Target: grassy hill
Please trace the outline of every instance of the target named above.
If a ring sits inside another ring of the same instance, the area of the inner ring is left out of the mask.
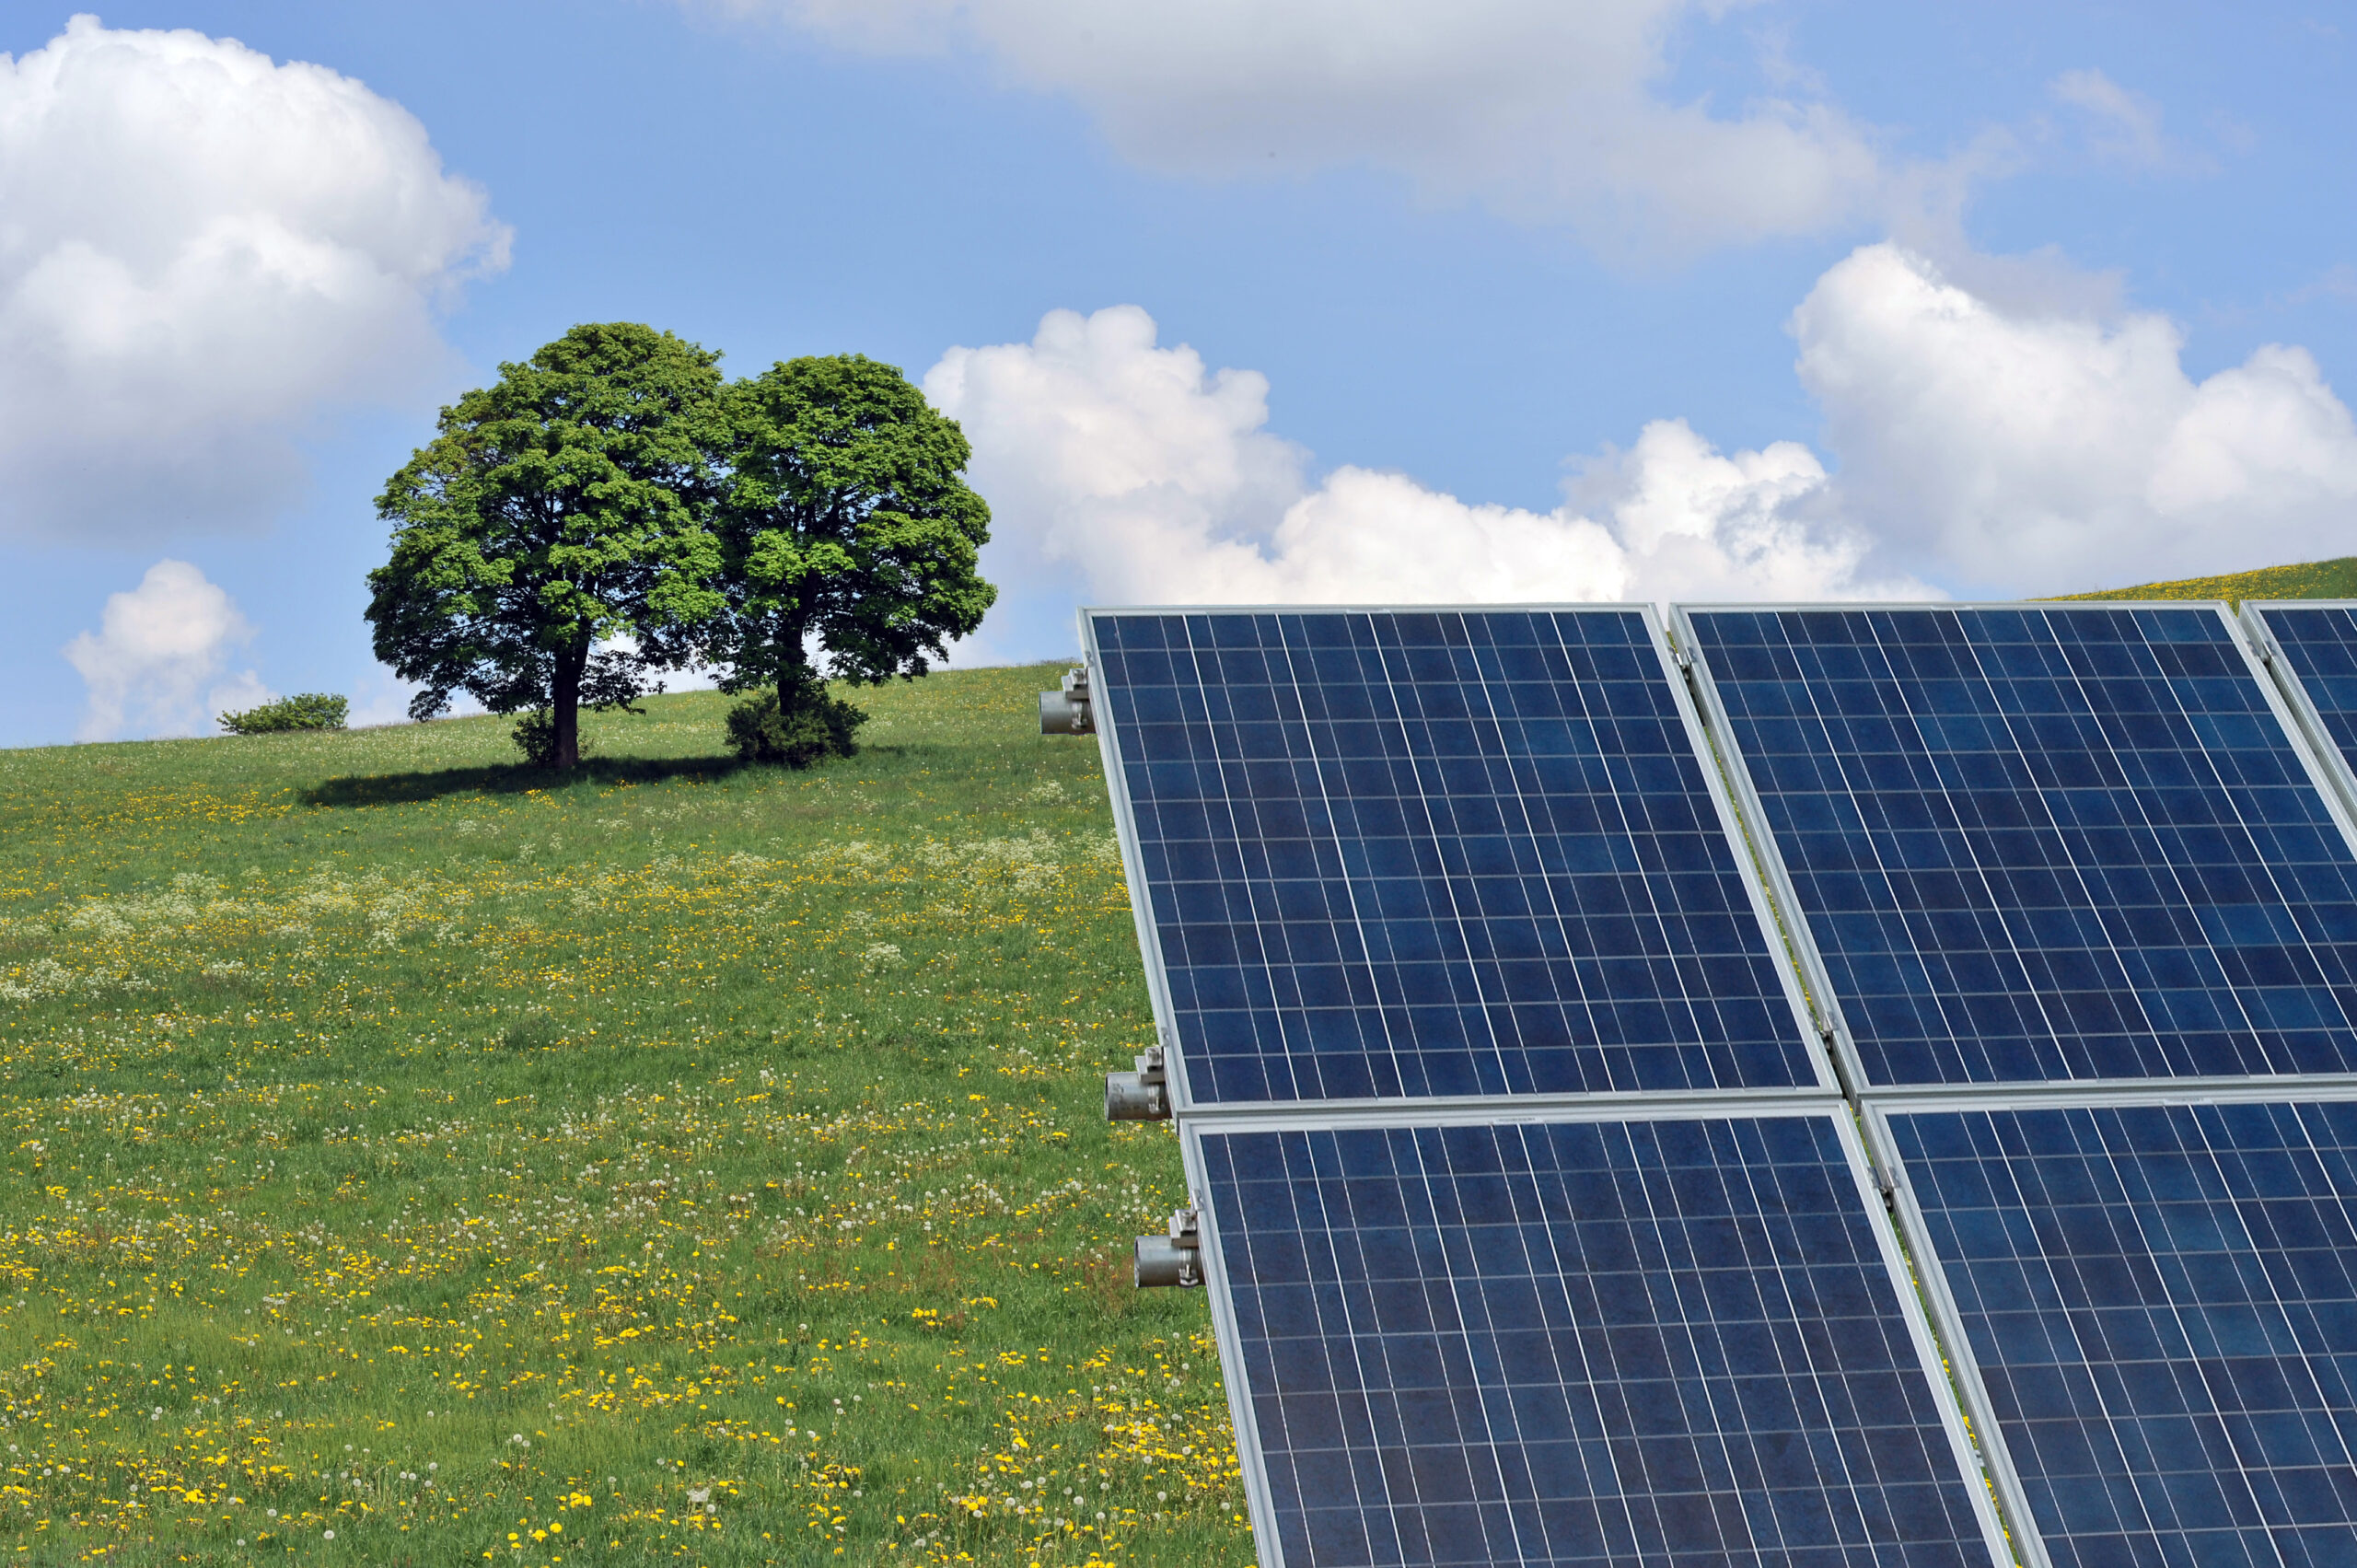
[[[725,698],[698,692],[585,721],[594,763],[571,781],[518,767],[503,721],[478,718],[373,731],[0,751],[0,1553],[34,1562],[656,1563],[1245,1564],[1253,1557],[1203,1296],[1129,1288],[1127,1246],[1183,1198],[1168,1130],[1104,1123],[1098,1082],[1153,1033],[1094,742],[1037,736],[1032,698],[1060,668],[954,672],[871,693],[864,755],[807,774],[735,768],[717,750]],[[2072,598],[2357,597],[2357,557]]]
[[[2155,583],[2057,598],[2070,599],[2225,599],[2237,605],[2246,598],[2357,598],[2357,556],[2318,562],[2277,566],[2230,575]]]
[[[586,722],[597,762],[572,783],[519,769],[501,722],[482,718],[365,732],[0,751],[0,1551],[16,1562],[585,1564],[1248,1562],[1252,1554],[1203,1296],[1129,1287],[1127,1244],[1182,1199],[1169,1130],[1104,1123],[1100,1075],[1147,1043],[1152,1027],[1094,742],[1039,738],[1032,713],[1050,669],[960,672],[872,693],[865,754],[810,773],[735,769],[715,754],[724,698],[692,693]]]

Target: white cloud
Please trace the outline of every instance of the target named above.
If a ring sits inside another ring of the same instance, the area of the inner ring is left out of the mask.
[[[1031,343],[950,350],[924,377],[928,397],[961,423],[974,445],[973,479],[995,513],[983,566],[1004,597],[965,658],[1034,656],[1070,650],[1073,603],[1776,599],[2050,594],[2327,556],[2347,551],[2347,519],[2357,507],[2357,424],[2305,350],[2272,344],[2197,383],[2183,369],[2181,332],[2165,317],[2092,308],[2106,288],[2013,287],[2001,305],[1956,283],[1921,255],[1887,243],[1859,250],[1825,273],[1793,316],[1802,382],[1822,405],[1833,470],[1797,442],[1723,453],[1680,419],[1650,422],[1629,449],[1589,459],[1552,511],[1469,503],[1398,474],[1349,466],[1316,479],[1308,454],[1268,432],[1268,383],[1249,370],[1210,370],[1190,348],[1159,346],[1153,319],[1136,307],[1047,316]],[[2028,273],[1991,263],[1985,274],[2014,285]]]
[[[2305,350],[2271,344],[2197,384],[2182,368],[2182,332],[2164,316],[2003,309],[1960,286],[1925,259],[1887,243],[1861,249],[1826,273],[1793,317],[1802,380],[1825,408],[1829,443],[1840,461],[1837,500],[1843,515],[1876,535],[1888,556],[1957,586],[2001,592],[2062,592],[2346,553],[2351,505],[2357,502],[2357,425]]]
[[[216,714],[250,707],[273,698],[252,669],[227,674],[230,652],[251,640],[253,630],[226,593],[188,563],[166,558],[148,569],[137,588],[108,597],[98,633],[81,632],[62,652],[87,682],[87,705],[77,740],[112,739],[125,735],[187,735],[211,732]]]
[[[1260,429],[1267,418],[1267,381],[1255,371],[1208,372],[1190,347],[1157,348],[1155,322],[1137,307],[1114,307],[1085,319],[1067,309],[1048,314],[1031,343],[948,351],[923,378],[928,399],[959,422],[975,447],[972,475],[993,510],[991,570],[1017,584],[1052,575],[1101,595],[1126,598],[1248,566],[1259,554],[1249,537],[1265,531],[1306,489],[1306,453]]]
[[[1720,453],[1679,420],[1649,424],[1631,450],[1590,462],[1564,505],[1549,512],[1468,503],[1398,474],[1346,466],[1312,483],[1306,453],[1266,432],[1267,381],[1252,371],[1209,371],[1190,347],[1157,347],[1154,320],[1136,307],[1049,314],[1031,343],[949,351],[923,378],[928,398],[960,423],[975,447],[972,480],[994,509],[984,569],[1006,592],[970,658],[1054,653],[1072,644],[1059,621],[1073,602],[1469,602],[1691,598],[1814,598],[1930,594],[1920,583],[1860,576],[1866,541],[1824,521],[1828,475],[1805,447],[1783,441],[1759,452]]]
[[[1779,96],[1810,85],[1771,41],[1762,48],[1759,97],[1736,106],[1672,95],[1666,87],[1679,35],[1740,7],[1742,0],[1158,0],[1112,6],[1086,0],[686,0],[709,9],[773,16],[842,45],[878,52],[932,53],[958,45],[983,52],[1014,83],[1078,99],[1124,156],[1153,168],[1189,175],[1293,175],[1340,166],[1369,166],[1403,174],[1433,199],[1477,198],[1511,215],[1569,221],[1613,249],[1681,249],[1828,230],[1874,206],[1886,172],[1870,134],[1818,96]]]
[[[180,524],[259,523],[302,482],[296,440],[329,405],[414,397],[446,363],[435,307],[470,272],[504,266],[508,238],[478,187],[445,173],[422,125],[398,105],[318,64],[279,64],[234,41],[187,31],[112,31],[79,15],[46,47],[0,64],[0,529],[78,540],[149,537]]]
[[[2049,83],[2049,92],[2057,101],[2084,112],[2090,122],[2089,147],[2097,158],[2132,168],[2159,169],[2174,161],[2170,145],[2163,133],[2161,110],[2151,99],[2125,89],[2099,69],[2081,68],[2061,73]]]

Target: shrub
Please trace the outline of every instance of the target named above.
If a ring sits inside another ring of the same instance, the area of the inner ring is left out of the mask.
[[[547,707],[528,711],[516,721],[512,733],[513,739],[529,765],[542,768],[554,767],[558,760],[554,712]],[[586,737],[577,737],[578,754],[586,758],[589,749]]]
[[[741,760],[749,762],[781,762],[796,769],[807,768],[830,756],[852,757],[858,749],[853,734],[867,715],[852,703],[829,695],[822,681],[807,677],[790,690],[795,699],[790,709],[783,704],[776,690],[766,691],[738,704],[727,716],[727,741]]]
[[[246,735],[305,730],[343,730],[346,725],[348,703],[344,696],[324,693],[301,693],[241,712],[219,714],[217,721],[223,728],[232,734]]]

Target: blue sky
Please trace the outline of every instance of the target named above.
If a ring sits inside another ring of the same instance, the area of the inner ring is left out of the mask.
[[[1061,654],[1079,599],[1522,598],[2036,594],[2357,552],[2357,446],[2345,401],[2357,371],[2351,33],[2318,6],[1731,5],[1632,0],[1093,5],[1075,0],[575,0],[566,3],[449,6],[130,5],[73,28],[64,10],[0,6],[0,401],[17,430],[0,436],[0,745],[192,731],[217,702],[323,688],[389,718],[402,695],[368,655],[363,577],[385,547],[372,500],[451,396],[582,319],[644,319],[723,350],[739,374],[798,354],[858,351],[901,365],[967,425],[998,522],[989,566],[1006,593],[965,658]]]

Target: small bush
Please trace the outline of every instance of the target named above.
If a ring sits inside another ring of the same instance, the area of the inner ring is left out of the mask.
[[[348,704],[346,697],[326,693],[301,693],[241,712],[220,714],[216,722],[231,734],[245,735],[309,730],[343,730],[346,726]]]
[[[511,737],[529,765],[543,768],[554,767],[557,760],[557,737],[552,709],[540,708],[528,711],[517,720]],[[586,735],[576,735],[578,753],[586,759],[590,752]]]
[[[795,701],[790,710],[782,704],[777,691],[766,691],[738,704],[727,716],[727,742],[741,760],[749,762],[780,762],[796,769],[807,768],[830,756],[848,757],[856,754],[855,730],[867,717],[855,704],[829,695],[822,681],[807,677],[792,690]]]

